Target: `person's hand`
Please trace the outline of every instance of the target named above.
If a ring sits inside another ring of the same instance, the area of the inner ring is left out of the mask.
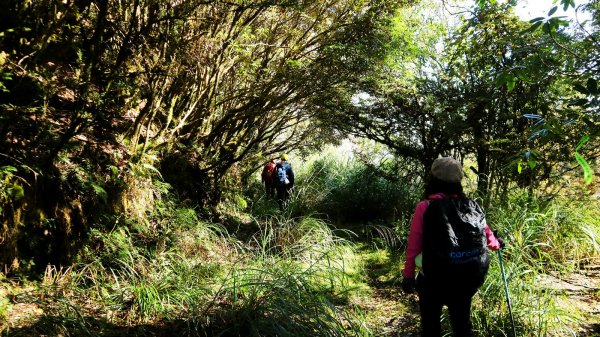
[[[498,235],[497,230],[493,230],[495,231],[492,231],[495,237],[498,241],[500,245],[500,248],[504,248],[505,246],[504,240]]]
[[[416,282],[414,278],[404,278],[402,282],[402,289],[404,293],[410,294],[414,292],[415,288]]]

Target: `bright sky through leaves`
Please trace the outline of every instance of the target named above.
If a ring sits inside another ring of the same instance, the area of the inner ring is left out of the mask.
[[[553,0],[520,0],[515,9],[516,14],[522,19],[527,21],[537,17],[545,17],[553,6],[558,6],[559,8],[555,15],[566,16],[570,19],[575,19],[575,9],[570,6],[566,12],[562,11],[562,6],[559,1],[556,1],[556,5]],[[580,9],[577,13],[577,19],[581,22],[591,19],[589,13],[585,12]],[[589,0],[575,0],[576,7],[589,3]]]

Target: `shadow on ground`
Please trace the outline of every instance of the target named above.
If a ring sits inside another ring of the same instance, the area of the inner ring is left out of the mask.
[[[401,287],[402,278],[401,273],[401,268],[403,265],[403,254],[400,253],[401,249],[397,248],[392,250],[390,254],[384,259],[368,259],[365,264],[365,270],[368,277],[368,283],[372,290],[370,302],[363,305],[370,311],[376,313],[377,322],[373,322],[378,329],[376,336],[381,337],[415,337],[420,336],[419,331],[419,314],[418,301],[415,294],[406,294],[402,292]]]
[[[64,317],[56,316],[41,316],[35,323],[20,327],[8,329],[0,333],[0,336],[5,337],[57,336],[68,336],[79,337],[96,336],[113,337],[128,336],[135,337],[148,336],[152,337],[195,336],[212,336],[201,332],[193,333],[190,329],[189,324],[183,321],[143,325],[127,326],[121,326],[115,325],[105,320],[91,317],[81,317],[77,319],[68,319]]]
[[[37,321],[31,324],[5,330],[0,333],[0,337],[31,337],[35,336],[56,337],[120,337],[124,336],[131,337],[214,337],[218,336],[225,337],[245,337],[251,334],[238,328],[235,333],[231,333],[222,328],[212,329],[209,327],[201,326],[195,322],[179,320],[142,324],[127,326],[114,324],[104,319],[100,319],[92,317],[66,318],[62,316],[43,315]]]

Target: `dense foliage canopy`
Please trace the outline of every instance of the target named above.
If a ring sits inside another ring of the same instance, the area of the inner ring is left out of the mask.
[[[4,243],[11,243],[2,256],[4,263],[10,263],[17,254],[17,225],[26,216],[49,241],[32,245],[53,245],[60,257],[85,235],[92,209],[127,209],[135,178],[158,173],[185,198],[190,198],[204,207],[219,202],[223,178],[236,163],[242,163],[232,177],[240,177],[270,156],[281,151],[315,146],[325,141],[328,133],[311,120],[315,112],[311,107],[314,101],[339,87],[345,87],[370,70],[370,65],[385,55],[388,21],[398,5],[398,1],[152,1],[3,1],[0,14],[2,80],[0,97],[2,110],[0,130],[2,173],[23,195],[3,186]],[[23,203],[28,203],[26,215],[18,212]]]
[[[92,228],[110,227],[123,214],[140,219],[164,189],[171,189],[181,201],[196,204],[204,213],[245,184],[260,164],[284,151],[308,152],[352,135],[383,143],[391,153],[425,177],[430,162],[440,154],[460,157],[476,175],[480,195],[505,194],[514,183],[531,189],[560,187],[566,176],[593,192],[593,177],[598,151],[598,0],[587,5],[592,21],[568,25],[555,7],[546,16],[525,23],[514,14],[515,2],[480,1],[465,5],[466,13],[443,20],[442,10],[449,2],[366,0],[157,1],[153,0],[77,1],[7,1],[0,5],[0,179],[2,264],[18,268],[21,256],[40,258],[39,265],[72,259]],[[569,0],[562,0],[565,9],[575,5]]]
[[[471,9],[457,26],[422,19],[419,26],[411,25],[420,14],[426,18],[437,15],[431,7],[417,14],[411,11],[400,12],[396,25],[402,33],[395,36],[402,51],[392,55],[394,62],[384,63],[376,78],[367,78],[359,88],[336,100],[325,101],[320,107],[328,113],[320,115],[328,123],[351,134],[372,139],[387,145],[396,155],[416,159],[424,170],[439,155],[452,155],[471,161],[478,178],[478,191],[485,196],[492,187],[504,193],[512,182],[533,188],[562,180],[566,171],[572,171],[574,159],[583,162],[577,144],[593,141],[585,147],[586,157],[592,160],[598,157],[598,125],[597,62],[593,55],[597,54],[598,18],[598,2],[589,3],[588,8],[593,14],[591,22],[572,24],[570,29],[560,29],[569,23],[556,13],[557,7],[551,9],[547,18],[541,17],[525,23],[515,14],[516,1],[501,3],[483,1]],[[582,163],[587,183],[591,182],[592,173],[586,162]],[[565,8],[573,4],[565,1]]]

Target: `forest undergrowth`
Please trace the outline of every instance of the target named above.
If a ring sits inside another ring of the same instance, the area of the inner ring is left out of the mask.
[[[220,219],[207,220],[199,216],[198,210],[178,201],[164,184],[141,217],[132,215],[118,220],[127,224],[94,231],[74,264],[63,267],[48,265],[44,274],[36,278],[26,274],[0,279],[0,330],[2,336],[243,336],[418,336],[419,325],[417,297],[401,293],[400,286],[408,224],[420,187],[414,180],[392,181],[385,174],[385,165],[376,170],[355,161],[322,156],[298,165],[297,187],[287,210],[280,213],[275,202],[266,198],[258,181],[251,184],[245,194],[232,194],[219,209]],[[568,200],[559,197],[546,200],[515,191],[507,203],[491,202],[487,209],[489,225],[497,229],[508,244],[503,251],[504,263],[518,336],[595,336],[599,328],[600,209],[598,199]],[[472,316],[477,336],[512,336],[512,327],[497,255],[493,259],[486,282],[475,298]],[[448,330],[448,320],[445,312],[441,319]]]

